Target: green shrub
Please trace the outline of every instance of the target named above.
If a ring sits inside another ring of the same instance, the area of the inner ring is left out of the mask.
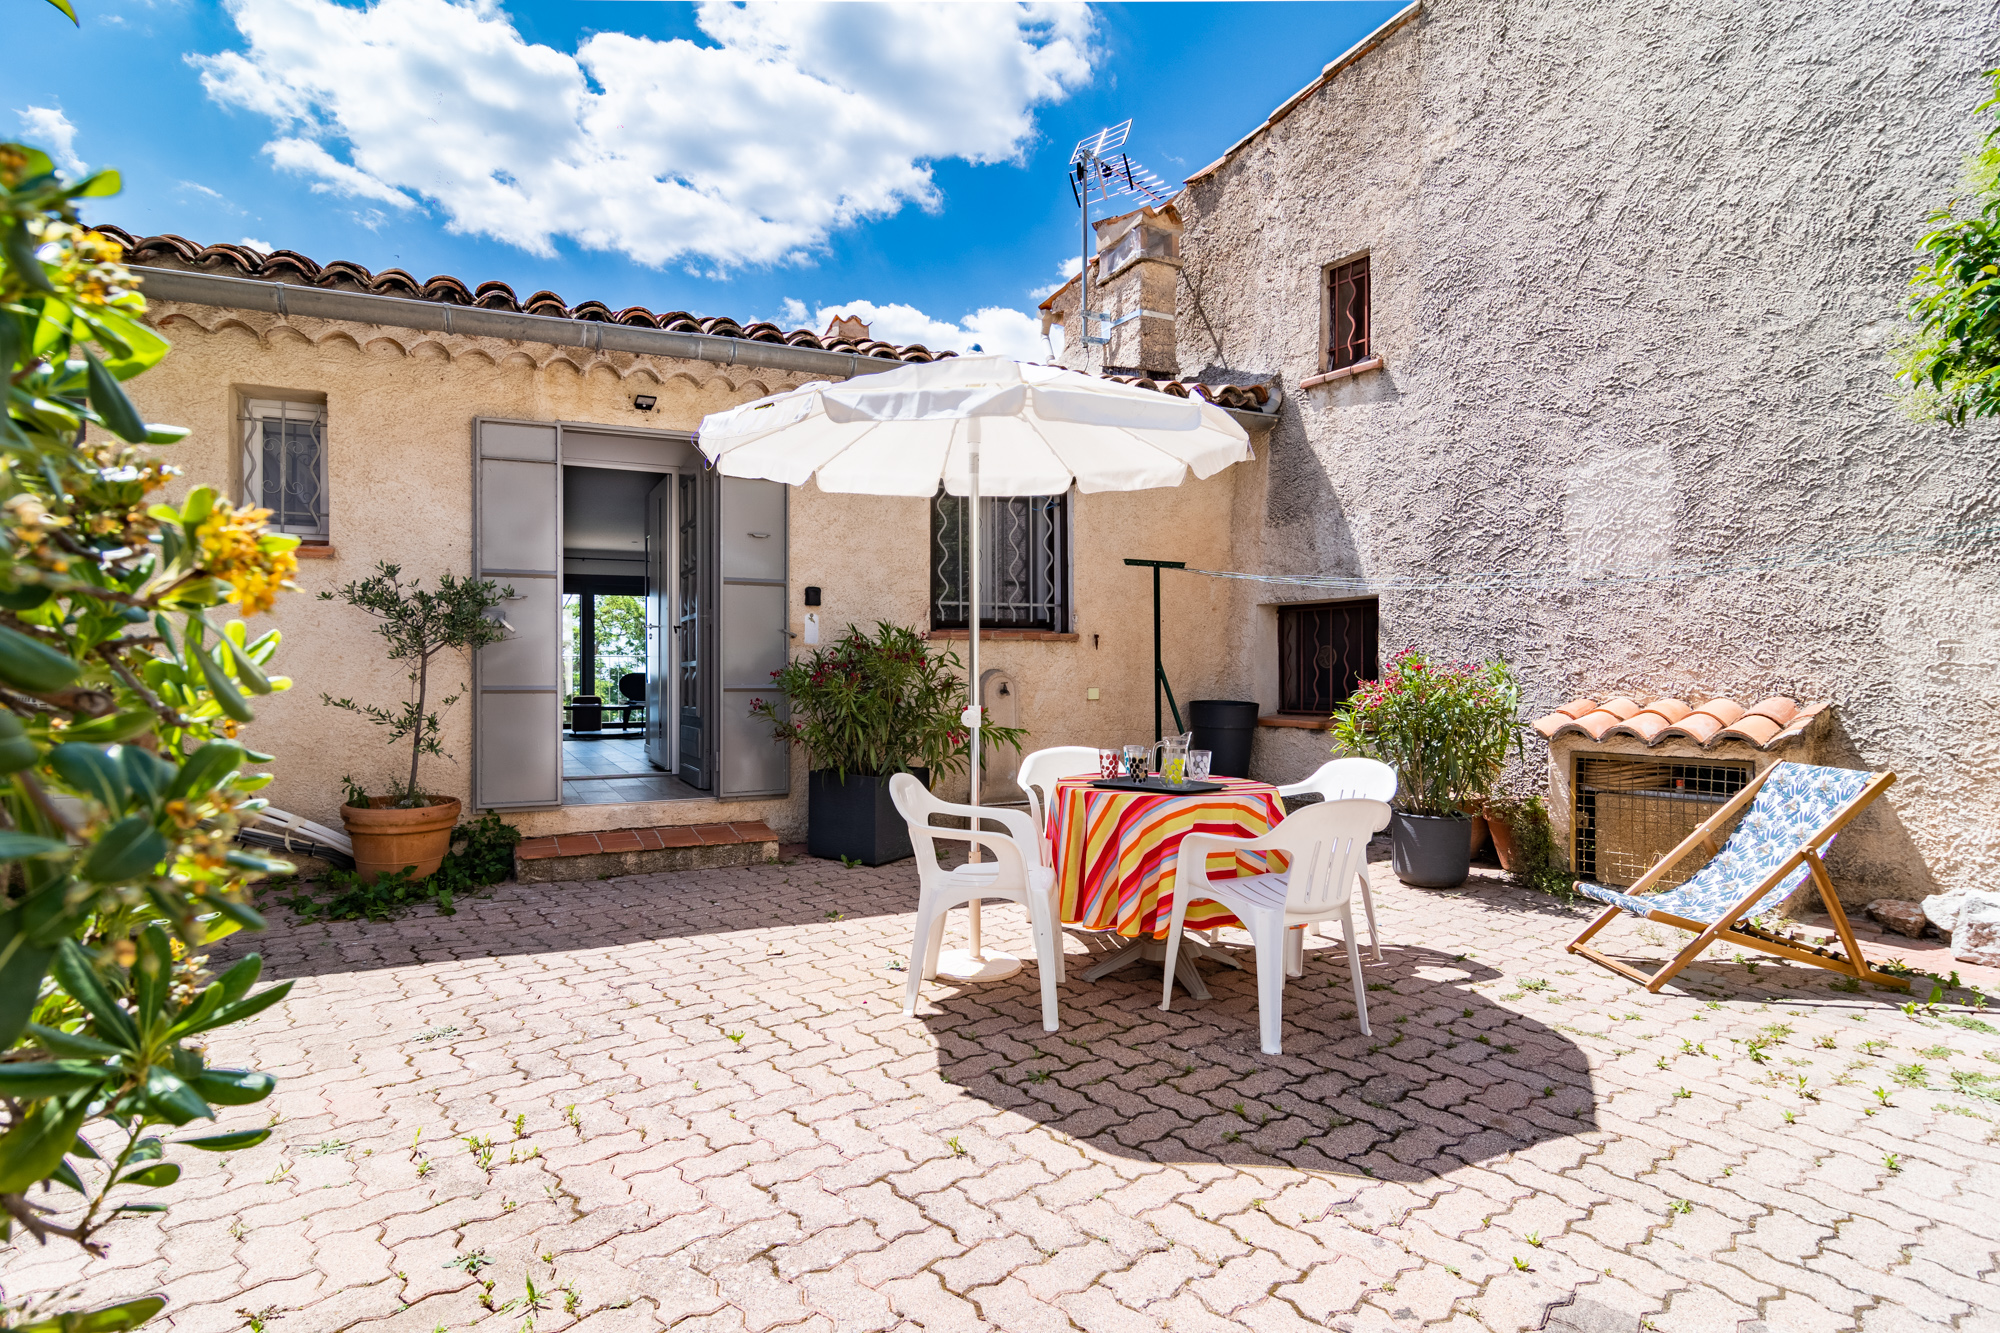
[[[321,902],[301,886],[277,901],[303,920],[390,920],[414,908],[433,904],[442,915],[455,915],[455,898],[506,880],[513,874],[513,850],[522,837],[518,829],[489,812],[476,821],[459,825],[452,833],[452,849],[434,874],[418,880],[406,869],[383,874],[371,883],[365,883],[353,871],[333,870],[322,881],[332,895]]]
[[[1486,808],[1487,818],[1504,820],[1513,835],[1515,866],[1512,873],[1518,886],[1552,894],[1572,903],[1578,896],[1574,888],[1576,877],[1564,864],[1544,801],[1538,793],[1521,800],[1488,801]]]

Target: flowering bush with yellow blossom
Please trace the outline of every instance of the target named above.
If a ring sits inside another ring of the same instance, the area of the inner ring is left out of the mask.
[[[210,620],[232,606],[244,617],[270,612],[296,572],[295,538],[264,530],[265,510],[234,508],[208,487],[194,487],[178,507],[159,498],[178,472],[156,452],[187,432],[145,422],[122,386],[167,354],[115,242],[79,224],[76,201],[117,192],[114,171],[69,183],[36,148],[0,143],[0,359],[9,369],[6,413],[0,416],[0,1240],[69,1241],[101,1254],[100,1229],[116,1215],[158,1209],[146,1196],[175,1182],[174,1145],[223,1152],[261,1142],[269,1130],[241,1127],[161,1137],[268,1096],[270,1075],[208,1065],[205,1034],[281,1002],[290,983],[253,991],[261,965],[255,955],[212,977],[202,950],[233,931],[263,925],[248,899],[251,880],[290,867],[244,851],[234,833],[261,810],[268,760],[236,739],[255,698],[289,687],[266,669],[280,641],[275,629],[252,640],[243,619]],[[0,1329],[131,1329],[165,1304],[152,1296],[91,1312],[21,1307],[0,1297]]]

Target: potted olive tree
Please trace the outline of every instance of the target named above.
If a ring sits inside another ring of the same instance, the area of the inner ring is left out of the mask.
[[[808,850],[812,855],[878,865],[912,855],[908,830],[889,797],[889,777],[908,770],[927,784],[942,773],[963,771],[969,760],[969,736],[960,718],[969,698],[962,663],[951,651],[932,654],[915,630],[879,621],[873,637],[853,625],[837,640],[773,673],[774,686],[789,705],[788,714],[773,700],[753,700],[752,713],[770,723],[777,738],[806,747],[810,766]],[[983,743],[1019,747],[1026,730],[987,724]]]
[[[389,643],[388,659],[409,665],[410,696],[397,708],[384,708],[322,694],[324,704],[360,715],[384,730],[389,745],[410,744],[408,776],[391,779],[388,794],[370,796],[362,784],[346,778],[347,798],[340,814],[353,843],[357,873],[366,881],[405,867],[419,880],[435,872],[448,852],[461,801],[427,792],[418,783],[422,756],[450,758],[442,746],[440,712],[430,707],[430,677],[435,659],[449,652],[469,652],[504,638],[504,629],[484,614],[512,592],[493,583],[442,574],[434,590],[422,590],[419,580],[401,581],[399,566],[384,562],[372,576],[337,591],[320,593],[320,600],[341,600],[375,618],[377,632]],[[463,685],[437,705],[446,710],[462,698]]]
[[[1402,881],[1422,887],[1449,887],[1464,882],[1470,867],[1471,820],[1467,812],[1490,794],[1504,767],[1509,745],[1519,746],[1518,684],[1510,666],[1498,659],[1475,664],[1448,660],[1410,647],[1389,660],[1380,679],[1364,682],[1334,718],[1335,752],[1377,758],[1397,771],[1398,786],[1391,825],[1393,870]]]

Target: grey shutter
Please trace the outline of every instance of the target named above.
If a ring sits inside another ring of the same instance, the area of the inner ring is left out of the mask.
[[[720,590],[717,620],[719,707],[711,723],[717,746],[717,795],[725,798],[789,794],[789,746],[772,738],[767,724],[749,714],[753,698],[774,699],[771,674],[787,662],[787,493],[782,483],[725,477],[721,479],[718,530]]]
[[[474,807],[479,808],[547,807],[561,805],[561,556],[558,427],[543,424],[478,421],[476,431],[475,575],[511,588],[513,596],[492,613],[507,626],[507,638],[480,650],[474,664]]]

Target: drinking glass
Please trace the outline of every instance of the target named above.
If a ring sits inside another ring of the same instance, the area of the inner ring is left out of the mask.
[[[1098,752],[1100,775],[1101,779],[1117,779],[1123,775],[1123,758],[1120,750],[1100,748]]]
[[[1187,751],[1187,776],[1190,781],[1204,781],[1209,777],[1212,763],[1212,751],[1196,750]]]
[[[1132,744],[1123,747],[1123,757],[1126,776],[1129,780],[1136,782],[1144,781],[1150,772],[1151,746]]]

